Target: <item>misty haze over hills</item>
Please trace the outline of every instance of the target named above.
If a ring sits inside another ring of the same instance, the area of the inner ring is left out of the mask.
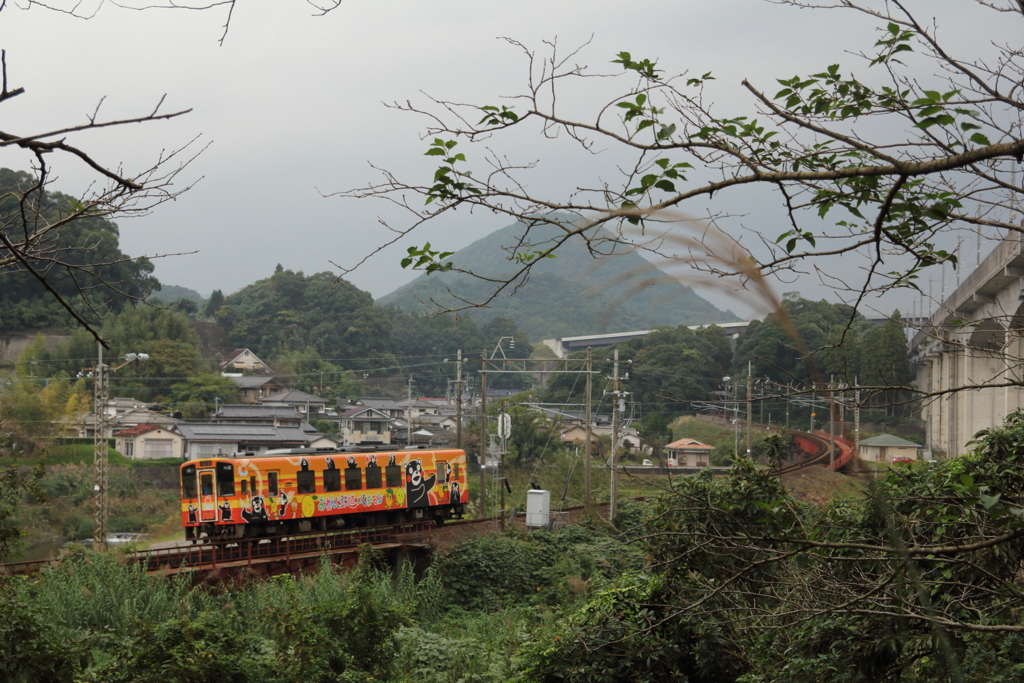
[[[662,271],[655,268],[637,252],[627,252],[594,259],[582,238],[574,238],[558,249],[555,258],[542,259],[536,264],[528,281],[517,289],[504,291],[486,308],[472,310],[472,316],[482,323],[498,316],[509,316],[534,340],[548,338],[666,326],[706,324],[738,321],[731,311],[723,312]],[[430,307],[456,307],[459,303],[449,290],[462,298],[475,302],[485,300],[494,285],[459,272],[425,274],[379,299],[378,305],[396,305],[409,312],[426,312]],[[525,227],[521,222],[491,233],[459,251],[450,259],[456,266],[490,278],[509,278],[519,265],[510,259],[509,245],[517,245]],[[531,230],[531,244],[542,249],[546,240],[555,237],[557,228],[540,224]]]

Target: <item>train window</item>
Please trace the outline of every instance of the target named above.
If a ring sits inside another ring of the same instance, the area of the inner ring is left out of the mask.
[[[244,498],[248,496],[248,481],[242,478],[241,483],[241,494]]]
[[[315,493],[316,489],[315,480],[315,472],[312,470],[304,470],[297,472],[297,491],[301,494],[308,494]]]
[[[201,487],[202,496],[213,496],[213,477],[208,473],[204,473],[200,475]]]
[[[436,480],[438,484],[443,484],[447,482],[447,470],[446,468],[447,462],[442,460],[436,460],[435,465],[437,480]]]
[[[216,469],[217,491],[219,496],[229,496],[234,495],[235,491],[234,484],[234,466],[230,463],[218,463]]]
[[[183,498],[197,498],[196,469],[193,465],[182,469],[182,494]]]
[[[382,488],[381,469],[377,466],[370,467],[368,466],[365,471],[366,479],[366,485],[368,489],[375,489]]]
[[[358,490],[362,488],[362,483],[361,470],[356,467],[350,467],[345,469],[345,486],[346,490]]]
[[[329,469],[323,471],[324,488],[325,492],[340,491],[341,489],[341,470],[335,469]]]
[[[453,467],[453,479],[458,480],[460,477],[459,470],[460,466],[457,462]]]
[[[256,496],[258,492],[257,491],[256,477],[254,475],[250,477],[250,488],[252,496]]]
[[[385,469],[386,487],[399,487],[403,486],[402,477],[402,468],[397,465],[388,465]]]
[[[278,487],[278,471],[272,471],[268,473],[268,495],[272,497],[277,496],[279,492]]]

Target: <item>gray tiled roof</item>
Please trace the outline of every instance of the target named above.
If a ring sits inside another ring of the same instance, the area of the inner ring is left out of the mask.
[[[257,418],[270,419],[274,418],[291,419],[299,419],[300,416],[296,407],[292,406],[277,406],[257,404],[224,404],[214,416],[215,418],[234,419],[250,419]]]
[[[922,446],[910,441],[894,435],[883,434],[878,436],[860,440],[859,445],[862,446],[888,447],[904,447],[923,448]]]
[[[297,390],[289,390],[260,398],[261,402],[269,403],[270,402],[283,402],[299,404],[311,403],[325,404],[329,402],[325,398]]]
[[[298,427],[277,427],[270,425],[238,424],[232,423],[223,424],[210,423],[181,423],[173,426],[187,441],[226,441],[281,443],[286,442],[307,443],[311,438]]]
[[[234,381],[239,388],[244,389],[257,388],[276,379],[272,376],[242,376],[240,377],[231,377],[232,381]]]

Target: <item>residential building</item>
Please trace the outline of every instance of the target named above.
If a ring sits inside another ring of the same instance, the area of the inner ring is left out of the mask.
[[[239,400],[243,403],[256,404],[264,397],[287,391],[288,387],[273,377],[263,376],[239,376],[229,378],[238,386]]]
[[[222,404],[211,417],[211,423],[268,424],[281,427],[300,427],[304,419],[295,406],[272,405],[262,404]]]
[[[112,433],[115,440],[115,448],[124,456],[131,459],[148,459],[181,457],[182,449],[182,436],[178,433],[169,428],[154,424],[140,424]]]
[[[188,459],[221,455],[228,456],[238,453],[251,453],[259,455],[271,449],[288,448],[313,448],[334,446],[334,442],[321,435],[306,424],[300,427],[279,427],[269,424],[204,423],[184,422],[174,426],[174,430],[182,436],[183,442],[181,456]]]
[[[270,367],[261,360],[248,348],[233,350],[219,365],[222,372],[249,372],[265,374],[271,373]]]
[[[343,445],[376,444],[385,445],[391,444],[391,432],[390,425],[392,421],[388,415],[382,411],[369,407],[356,406],[339,413],[340,423],[339,434]]]
[[[260,404],[274,406],[286,406],[295,407],[304,419],[322,419],[327,416],[326,407],[329,401],[323,397],[292,389],[261,397]]]
[[[891,463],[894,458],[909,458],[913,460],[919,460],[922,446],[894,435],[883,434],[875,437],[864,439],[859,442],[859,455],[862,460],[872,462]]]
[[[669,460],[669,464],[688,467],[706,467],[710,465],[710,456],[714,448],[695,439],[689,438],[683,438],[666,445],[664,448]]]

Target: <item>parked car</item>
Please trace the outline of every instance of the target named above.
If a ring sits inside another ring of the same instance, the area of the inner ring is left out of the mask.
[[[910,463],[915,462],[913,458],[906,456],[894,456],[891,461],[893,464],[900,463]]]
[[[644,459],[642,462],[642,466],[648,466],[646,467],[653,466],[653,465],[652,461],[648,459]]]

